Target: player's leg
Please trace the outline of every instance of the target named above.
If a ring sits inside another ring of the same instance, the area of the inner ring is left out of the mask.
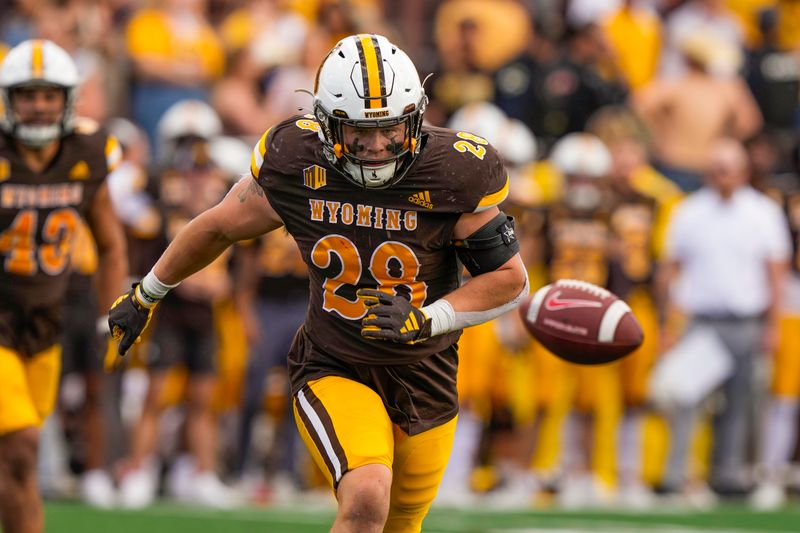
[[[650,374],[657,356],[659,334],[658,319],[652,298],[646,290],[636,290],[627,299],[644,332],[644,340],[642,346],[621,361],[619,366],[624,406],[624,412],[618,431],[619,438],[617,451],[618,463],[618,484],[620,503],[634,507],[645,507],[653,504],[653,494],[643,481],[643,420],[646,413],[647,396]]]
[[[109,375],[102,372],[102,362],[106,354],[99,352],[105,347],[100,345],[96,329],[97,306],[93,295],[90,291],[69,304],[65,323],[62,359],[64,366],[71,362],[72,369],[83,376],[85,387],[85,394],[81,414],[80,431],[79,435],[84,451],[85,462],[80,482],[80,493],[85,502],[93,506],[107,508],[115,505],[116,491],[112,479],[106,468],[109,460],[108,437],[110,426],[120,428],[122,422],[116,419],[116,408],[107,403],[112,392],[112,382]]]
[[[772,509],[782,505],[786,498],[785,487],[785,478],[792,452],[796,445],[797,433],[797,416],[800,405],[800,329],[800,314],[791,314],[781,318],[778,343],[774,356],[769,398],[765,418],[762,422],[756,473],[757,488],[751,498],[751,503],[760,509]]]
[[[197,320],[188,330],[190,334],[185,340],[189,352],[186,362],[189,375],[186,422],[187,446],[195,467],[187,471],[189,475],[182,478],[180,469],[176,470],[172,486],[179,496],[183,495],[191,501],[202,506],[225,509],[234,507],[239,503],[238,498],[220,479],[217,470],[218,466],[217,462],[219,435],[219,411],[215,401],[219,387],[219,357],[225,356],[215,348],[216,341],[209,314],[207,328],[198,328],[203,322],[199,313]]]
[[[366,385],[338,376],[329,376],[306,383],[293,397],[295,419],[302,438],[315,461],[335,491],[338,499],[338,509],[332,532],[379,532],[383,530],[389,508],[394,452],[393,426],[380,397]]]
[[[421,531],[422,523],[435,497],[451,452],[456,426],[457,417],[445,423],[415,436],[407,435],[395,425],[394,430],[395,452],[393,479],[391,490],[391,504],[387,521],[383,533],[417,533]]]
[[[562,437],[564,423],[572,407],[575,388],[574,376],[569,364],[550,353],[538,343],[534,343],[532,351],[535,378],[531,388],[536,397],[536,403],[541,414],[531,466],[537,476],[546,484],[552,483],[560,473],[560,463],[565,448]]]
[[[122,461],[123,469],[119,490],[119,501],[122,506],[128,508],[140,508],[151,504],[155,497],[158,485],[157,468],[154,456],[158,441],[160,417],[167,405],[164,397],[164,393],[168,380],[168,371],[183,353],[182,340],[178,328],[170,315],[170,308],[164,308],[157,318],[154,332],[145,357],[148,370],[148,386],[140,414],[130,431],[128,456]]]
[[[38,489],[36,473],[39,432],[38,427],[52,410],[55,402],[60,370],[60,347],[55,346],[28,359],[8,348],[0,347],[0,523],[5,533],[42,533],[44,526],[43,511]]]
[[[197,472],[216,472],[217,438],[217,417],[213,407],[214,394],[217,381],[215,358],[215,339],[209,315],[208,328],[204,332],[191,327],[193,335],[188,335],[185,339],[188,350],[186,363],[189,375],[188,388],[186,424],[188,447],[194,458]]]

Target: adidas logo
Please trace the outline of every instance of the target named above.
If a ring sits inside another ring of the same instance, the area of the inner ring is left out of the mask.
[[[408,197],[408,201],[412,203],[428,209],[433,209],[433,205],[430,200],[430,193],[426,190],[412,195]]]

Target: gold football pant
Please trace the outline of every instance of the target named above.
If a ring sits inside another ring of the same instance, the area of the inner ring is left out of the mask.
[[[294,414],[301,436],[318,466],[334,490],[347,471],[369,464],[385,464],[392,472],[390,513],[383,533],[415,533],[421,531],[422,522],[435,496],[449,458],[456,425],[456,418],[420,434],[409,436],[391,422],[381,399],[373,390],[358,382],[337,376],[329,376],[308,383],[294,396]]]
[[[0,347],[0,436],[29,427],[40,426],[54,408],[60,375],[61,359],[61,345],[55,345],[31,357],[22,356],[19,352],[7,347]]]
[[[779,337],[774,356],[772,377],[770,391],[776,396],[789,399],[797,399],[800,395],[800,316],[795,314],[787,314],[781,317],[779,324]]]

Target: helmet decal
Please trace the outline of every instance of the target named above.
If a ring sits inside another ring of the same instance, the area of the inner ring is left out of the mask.
[[[41,40],[34,40],[32,43],[32,56],[31,60],[32,70],[32,78],[42,78],[44,71],[43,48]]]
[[[365,107],[372,109],[387,107],[387,96],[385,73],[379,45],[375,36],[362,34],[357,36],[356,44],[360,60],[364,99]]]

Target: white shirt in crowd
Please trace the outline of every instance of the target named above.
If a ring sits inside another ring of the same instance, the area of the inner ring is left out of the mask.
[[[714,189],[704,188],[685,199],[676,209],[669,225],[667,247],[667,258],[678,262],[680,268],[673,295],[675,301],[682,310],[694,314],[751,316],[763,313],[769,306],[770,295],[767,262],[788,260],[791,250],[790,238],[786,219],[780,207],[766,196],[748,186],[738,190],[726,201]]]

